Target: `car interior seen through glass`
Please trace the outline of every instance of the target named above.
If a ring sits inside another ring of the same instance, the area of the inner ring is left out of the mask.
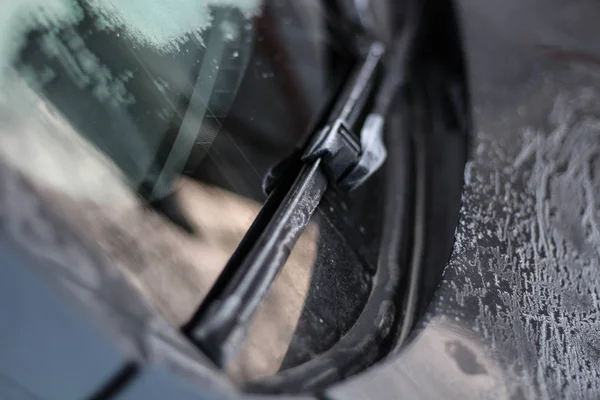
[[[291,153],[303,141],[341,85],[354,61],[347,44],[334,34],[335,17],[318,1],[271,1],[251,0],[227,1],[131,1],[11,0],[0,5],[0,53],[0,111],[2,118],[0,149],[3,158],[24,174],[64,220],[125,274],[142,295],[177,327],[188,321],[266,201],[261,182],[272,166]],[[318,234],[316,227],[297,244],[305,249],[293,252],[290,261],[310,273]],[[285,323],[295,327],[297,317]]]

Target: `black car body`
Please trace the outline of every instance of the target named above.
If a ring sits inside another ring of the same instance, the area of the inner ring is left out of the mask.
[[[334,399],[375,398],[596,398],[600,395],[598,322],[597,189],[597,46],[593,29],[599,8],[591,1],[540,3],[536,0],[503,3],[438,0],[387,2],[213,2],[206,24],[156,48],[161,20],[134,8],[104,8],[100,2],[55,0],[39,11],[5,5],[17,48],[1,67],[0,132],[4,137],[0,173],[0,399],[174,399],[294,397]],[[198,11],[194,6],[164,24],[176,31]],[[193,268],[199,258],[218,268],[209,279]]]

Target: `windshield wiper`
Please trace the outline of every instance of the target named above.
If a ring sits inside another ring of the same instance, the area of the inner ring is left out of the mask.
[[[381,69],[384,46],[376,41],[370,47],[368,54],[361,65],[349,80],[350,84],[343,91],[326,125],[314,135],[302,153],[301,160],[308,164],[322,158],[323,168],[331,184],[344,191],[349,191],[359,186],[381,167],[387,155],[382,136],[384,118],[391,96],[378,94],[373,102],[373,93],[380,88]],[[286,170],[285,166],[290,160],[286,159],[272,169],[266,177],[263,186],[268,193],[277,185],[279,179]],[[354,133],[360,128],[360,134]]]
[[[248,324],[277,275],[284,265],[297,240],[307,225],[329,184],[349,190],[358,185],[375,172],[384,161],[386,154],[382,139],[383,117],[380,98],[383,93],[378,90],[383,66],[384,46],[379,43],[372,43],[363,61],[350,77],[327,123],[309,142],[301,158],[304,165],[287,194],[266,225],[259,216],[247,234],[252,236],[252,246],[241,255],[234,255],[230,260],[194,316],[181,330],[218,365],[222,367],[235,355],[244,338]],[[272,173],[266,187],[276,188],[281,181],[282,175]],[[353,132],[360,128],[360,137]],[[245,236],[243,243],[249,242]]]

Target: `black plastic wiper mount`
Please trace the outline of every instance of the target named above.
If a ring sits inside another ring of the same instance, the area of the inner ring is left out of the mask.
[[[322,167],[330,182],[341,190],[349,191],[357,187],[361,184],[380,168],[387,156],[387,152],[383,143],[383,128],[384,116],[381,111],[369,101],[378,87],[377,82],[384,53],[384,46],[380,43],[376,42],[371,45],[364,61],[351,80],[351,85],[341,97],[329,123],[316,134],[312,138],[302,153],[301,160],[305,163],[309,164],[321,157]],[[271,171],[265,178],[264,185],[265,191],[270,192],[285,169],[281,167],[290,161],[286,159],[275,167]],[[358,135],[353,130],[362,121],[362,126]],[[366,118],[362,119],[368,108],[371,108]]]

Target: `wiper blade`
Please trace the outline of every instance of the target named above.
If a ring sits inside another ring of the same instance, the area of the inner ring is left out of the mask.
[[[228,264],[225,268],[230,271],[235,268],[235,273],[229,276],[227,282],[222,282],[212,290],[204,301],[210,301],[210,304],[202,304],[192,320],[183,330],[216,364],[222,367],[233,358],[244,339],[246,327],[279,272],[283,267],[297,240],[308,223],[327,187],[327,180],[320,168],[320,159],[304,167],[290,191],[268,225],[240,265]]]
[[[381,94],[377,94],[373,108],[373,95],[379,88],[379,80],[385,48],[381,43],[375,42],[370,47],[366,57],[360,67],[354,72],[346,89],[340,97],[328,122],[309,142],[301,157],[303,162],[309,163],[322,158],[323,168],[331,183],[345,192],[356,188],[380,168],[387,156],[382,136],[384,117],[389,102],[383,102],[384,106],[381,106]],[[271,170],[265,178],[263,185],[267,193],[275,187],[290,160],[286,159]],[[358,135],[354,132],[360,125],[362,126]]]
[[[376,114],[370,114],[366,119],[358,136],[352,131],[364,114],[375,89],[384,51],[384,46],[376,42],[370,46],[369,52],[363,64],[354,79],[354,83],[349,93],[335,115],[335,119],[321,130],[317,136],[310,143],[302,159],[306,162],[311,162],[318,158],[323,158],[323,167],[331,182],[336,185],[342,190],[352,190],[363,182],[377,170],[383,163],[387,155],[382,137],[383,125],[383,117]]]
[[[341,186],[347,185],[346,176],[352,177],[355,183],[365,179],[385,160],[385,150],[379,130],[383,127],[383,120],[374,123],[372,118],[366,117],[367,126],[363,123],[372,104],[382,66],[383,45],[375,43],[370,46],[368,54],[352,76],[326,125],[309,143],[301,158],[305,164],[294,183],[274,214],[271,221],[258,232],[254,223],[250,230],[256,239],[250,250],[241,257],[233,257],[190,322],[183,328],[183,332],[195,343],[219,366],[223,366],[235,355],[245,336],[246,328],[277,275],[284,265],[298,238],[309,222],[329,183]],[[359,138],[352,131],[362,123],[364,128],[360,131],[366,138]],[[273,184],[283,177],[272,173]],[[368,144],[370,150],[363,149],[362,143]]]

